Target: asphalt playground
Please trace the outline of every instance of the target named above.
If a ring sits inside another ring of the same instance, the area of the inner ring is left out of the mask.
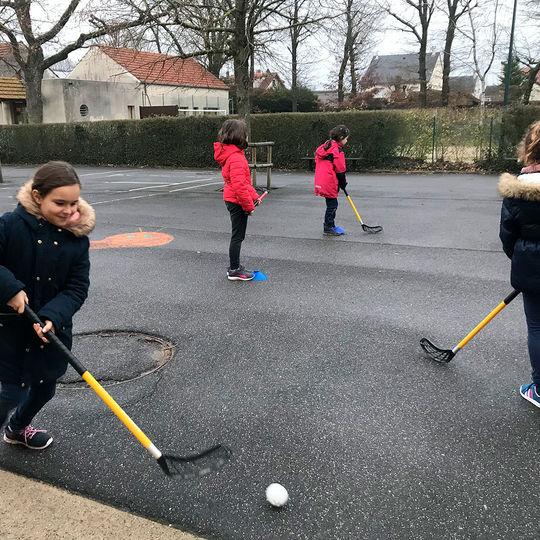
[[[171,235],[171,242],[153,247],[111,247],[91,250],[91,286],[89,298],[74,320],[77,356],[91,371],[96,370],[110,394],[164,453],[187,454],[220,442],[233,452],[230,461],[218,471],[198,479],[167,478],[149,454],[90,389],[66,383],[34,422],[50,431],[56,441],[45,452],[32,452],[0,443],[0,467],[211,539],[282,539],[507,538],[534,539],[540,536],[538,477],[540,412],[518,395],[519,384],[529,382],[525,321],[520,297],[507,307],[446,366],[424,357],[418,342],[425,335],[444,348],[452,348],[510,292],[508,260],[501,251],[498,230],[500,204],[494,175],[348,175],[348,191],[365,223],[385,227],[381,235],[364,234],[346,199],[341,197],[336,223],[347,231],[339,238],[322,237],[323,200],[314,196],[309,172],[273,172],[271,193],[250,219],[241,259],[248,268],[265,272],[268,280],[230,283],[225,276],[230,225],[219,188],[222,184],[219,171],[77,167],[83,186],[83,197],[96,208],[97,225],[91,239],[97,242],[115,235]],[[158,369],[136,377],[131,369],[154,354],[127,339],[101,348],[100,339],[113,331],[154,336],[172,345],[172,358]],[[14,208],[16,189],[32,175],[33,167],[4,166],[0,194],[0,212]],[[274,481],[286,486],[291,499],[283,509],[274,509],[265,501],[265,487]],[[85,346],[89,332],[96,338]]]

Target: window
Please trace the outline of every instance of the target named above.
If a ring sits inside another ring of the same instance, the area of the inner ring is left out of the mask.
[[[128,105],[128,118],[130,119],[134,119],[134,106],[132,105]]]
[[[86,104],[82,104],[80,107],[80,115],[83,116],[83,117],[88,115],[89,111],[88,107]]]

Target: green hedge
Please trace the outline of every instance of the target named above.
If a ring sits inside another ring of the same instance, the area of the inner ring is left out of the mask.
[[[457,111],[445,109],[437,111],[435,119],[435,141],[433,137],[434,110],[356,111],[333,113],[292,113],[252,115],[252,141],[274,141],[273,160],[276,168],[306,168],[302,158],[312,156],[316,147],[326,140],[329,130],[337,124],[345,124],[352,130],[346,152],[349,157],[362,157],[367,166],[391,166],[413,160],[417,162],[444,161],[483,160],[487,158],[515,156],[515,147],[529,124],[540,117],[540,107],[527,106],[508,109],[503,113],[499,110],[487,110],[483,117],[478,110]],[[212,144],[225,117],[156,118],[137,120],[91,122],[68,124],[0,126],[0,159],[7,163],[40,163],[53,159],[63,159],[75,164],[189,167],[215,167]],[[265,161],[264,153],[259,149],[258,162]],[[490,137],[492,153],[489,154]]]

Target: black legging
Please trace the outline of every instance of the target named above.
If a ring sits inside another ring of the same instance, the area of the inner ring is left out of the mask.
[[[227,201],[225,201],[227,209],[230,213],[231,223],[232,227],[230,244],[229,249],[230,267],[231,271],[240,268],[240,254],[242,241],[244,240],[247,226],[248,216],[242,208],[241,205]]]

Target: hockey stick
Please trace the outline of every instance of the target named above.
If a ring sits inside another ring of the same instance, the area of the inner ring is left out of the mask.
[[[351,198],[348,194],[345,188],[342,189],[348,200],[361,225],[364,231],[372,234],[381,232],[383,229],[381,225],[373,226],[369,226],[364,223],[356,209],[354,204]]]
[[[164,455],[151,441],[97,381],[53,332],[48,332],[46,336],[48,341],[56,347],[65,357],[70,364],[132,433],[146,449],[157,461],[164,473],[169,476],[179,475],[185,478],[193,478],[205,475],[219,468],[227,462],[231,454],[230,450],[226,447],[218,444],[199,453],[183,456]],[[43,327],[43,323],[32,309],[26,304],[24,314],[34,324],[38,324]]]
[[[260,205],[262,201],[268,194],[269,193],[266,189],[258,199],[254,201],[254,206],[256,207]],[[251,215],[251,212],[244,211],[245,214],[247,215]]]
[[[269,193],[266,189],[256,201],[254,201],[254,205],[256,206],[260,205],[262,201],[268,194]]]
[[[515,289],[486,317],[464,338],[452,349],[442,349],[434,345],[431,341],[426,338],[421,338],[420,343],[422,349],[426,352],[429,357],[438,362],[443,363],[449,363],[455,355],[505,307],[515,298],[521,293]]]

